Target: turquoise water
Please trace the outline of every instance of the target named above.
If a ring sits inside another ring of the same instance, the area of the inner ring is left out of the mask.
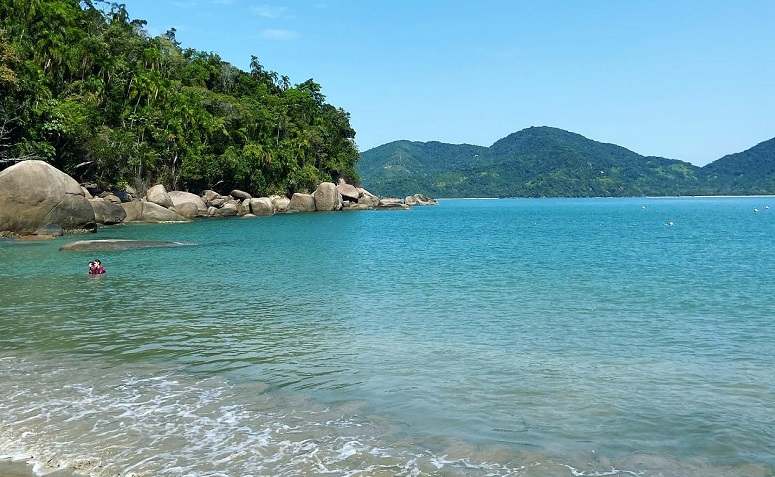
[[[63,466],[88,475],[137,475],[674,476],[775,476],[775,306],[772,273],[775,268],[775,197],[746,198],[443,200],[439,206],[402,210],[280,215],[266,218],[205,220],[184,224],[136,225],[102,229],[95,235],[40,241],[0,240],[0,455],[33,459],[41,472]],[[63,244],[81,239],[123,238],[188,242],[189,246],[94,253],[57,251]],[[98,277],[86,276],[88,260],[101,258],[109,273]]]

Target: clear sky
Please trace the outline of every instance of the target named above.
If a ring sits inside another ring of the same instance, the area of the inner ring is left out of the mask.
[[[147,19],[149,35],[160,35],[173,26],[183,47],[214,52],[240,69],[248,70],[251,55],[256,55],[265,68],[289,77],[293,85],[312,78],[321,85],[328,102],[349,112],[360,151],[401,139],[487,146],[509,134],[530,126],[552,126],[575,132],[597,141],[618,144],[641,154],[681,159],[701,166],[730,153],[739,152],[775,136],[775,0],[623,0],[619,1],[423,0],[308,0],[264,2],[257,0],[123,0],[132,19]]]

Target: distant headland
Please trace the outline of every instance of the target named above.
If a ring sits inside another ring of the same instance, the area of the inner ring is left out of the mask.
[[[678,160],[640,155],[621,146],[594,141],[575,133],[551,127],[532,127],[511,134],[488,147],[464,144],[457,145],[434,142],[395,141],[363,152],[357,167],[363,182],[376,195],[390,195],[402,190],[411,190],[435,197],[610,197],[732,195],[775,195],[775,138],[763,142],[745,151],[725,156],[703,167]]]

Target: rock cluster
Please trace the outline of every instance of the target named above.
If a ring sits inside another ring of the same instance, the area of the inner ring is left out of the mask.
[[[429,197],[422,194],[413,194],[415,195],[405,197],[404,204],[411,206],[415,206],[436,205],[438,204],[437,200]]]
[[[222,195],[212,190],[205,190],[202,196],[182,191],[167,191],[163,185],[156,185],[148,189],[144,197],[140,197],[131,186],[122,191],[101,191],[96,184],[79,184],[73,178],[42,161],[30,160],[21,162],[0,172],[0,236],[23,235],[53,236],[82,231],[95,231],[98,224],[109,225],[122,223],[187,221],[197,217],[267,216],[278,213],[378,209],[408,209],[412,206],[438,204],[434,199],[418,194],[401,199],[395,198],[380,199],[366,190],[340,180],[338,184],[323,181],[312,194],[294,193],[291,198],[281,196],[255,197],[246,191],[234,190],[227,195]]]

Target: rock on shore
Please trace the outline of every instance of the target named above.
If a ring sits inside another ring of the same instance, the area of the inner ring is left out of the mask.
[[[0,172],[0,232],[7,231],[22,235],[36,234],[38,230],[60,230],[67,232],[78,230],[95,230],[96,226],[94,210],[77,181],[45,162],[37,160],[27,160],[14,165]]]
[[[125,222],[184,222],[190,220],[185,217],[173,211],[153,202],[137,201],[122,203],[121,206],[126,212],[126,217]]]
[[[190,192],[168,191],[161,183],[150,188],[142,199],[134,189],[104,191],[96,184],[79,184],[71,177],[43,161],[29,160],[23,161],[0,172],[0,236],[23,235],[53,236],[76,231],[96,231],[97,224],[112,225],[121,223],[182,222],[198,217],[268,216],[276,213],[380,209],[408,209],[416,205],[435,205],[437,201],[419,194],[402,198],[378,198],[364,189],[348,184],[342,179],[339,183],[321,182],[312,194],[296,193],[290,198],[280,196],[256,197],[245,191],[233,190],[226,196],[212,190],[205,190],[201,197]]]

